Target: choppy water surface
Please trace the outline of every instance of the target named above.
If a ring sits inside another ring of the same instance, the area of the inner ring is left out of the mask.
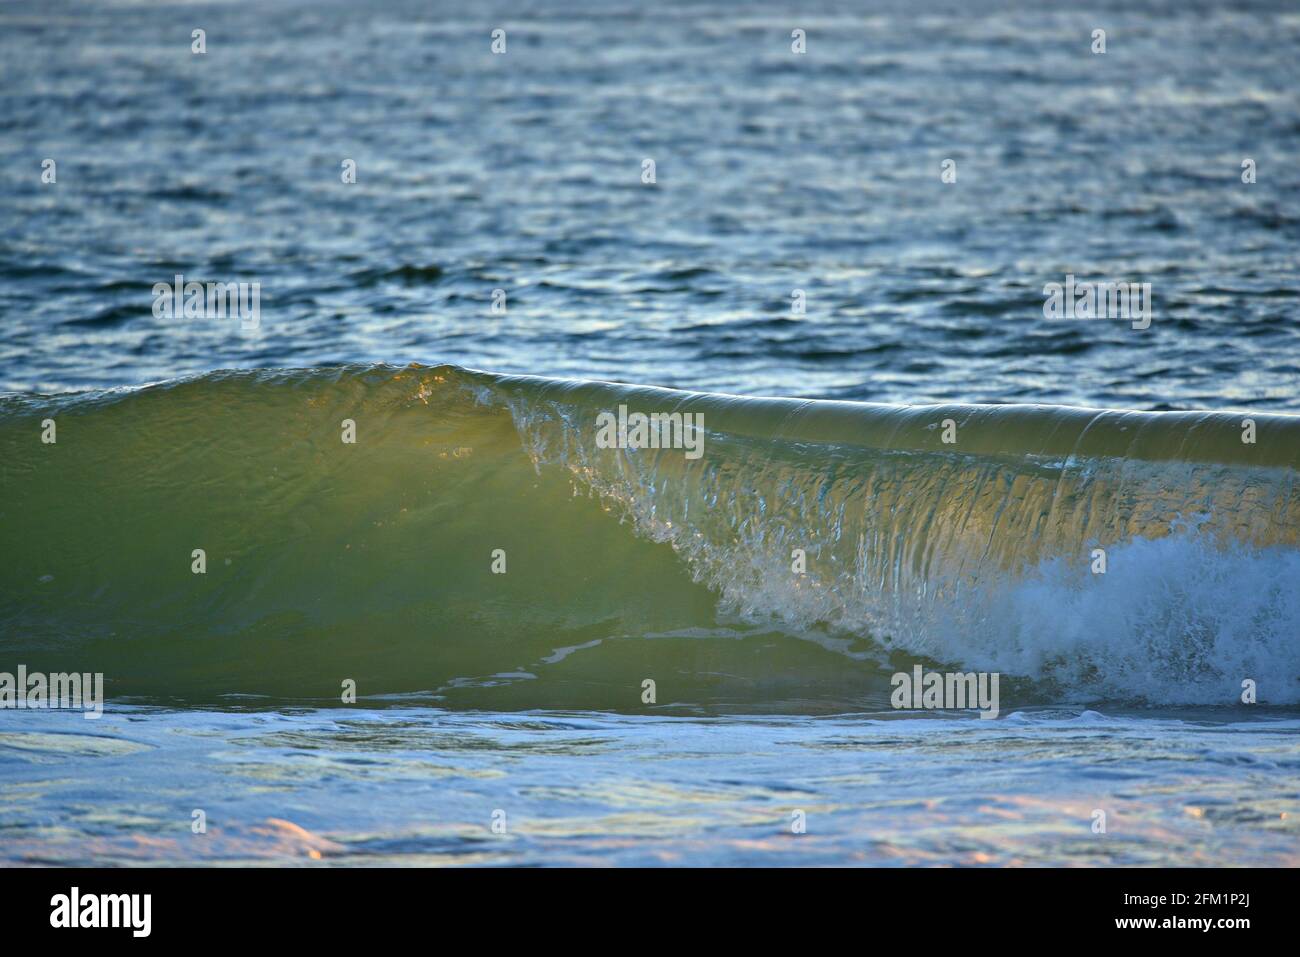
[[[0,723],[0,764],[6,783],[0,806],[4,862],[122,864],[161,860],[191,863],[740,865],[745,864],[928,865],[1203,865],[1231,861],[1295,867],[1297,855],[1295,720],[1228,723],[1210,714],[1161,719],[1104,717],[1092,711],[1015,713],[995,722],[959,718],[894,720],[884,716],[704,720],[585,714],[487,714],[398,709],[347,715],[336,710],[268,713],[119,711],[95,724],[76,716],[43,713],[15,732],[12,719]],[[207,833],[192,833],[195,809],[205,812]],[[1093,833],[1096,810],[1105,810],[1106,833]],[[796,812],[802,812],[805,832],[792,833]]]
[[[7,332],[0,354],[0,387],[52,389],[127,384],[228,367],[440,360],[498,371],[606,378],[704,390],[894,401],[1041,401],[1111,407],[1300,409],[1297,290],[1300,14],[1291,3],[1114,2],[1083,13],[1064,3],[910,2],[855,4],[568,3],[290,2],[86,6],[44,1],[6,5],[0,19],[0,310]],[[1116,321],[1045,323],[1041,287],[1066,275],[1152,282],[1157,315],[1146,334]],[[262,281],[262,328],[244,337],[230,323],[154,320],[149,288],[180,273],[192,279]],[[56,187],[38,181],[43,157],[59,161]],[[208,54],[190,53],[191,29],[207,29]],[[494,287],[509,293],[506,316],[489,313]],[[507,53],[490,54],[489,32],[507,29]],[[789,52],[793,28],[807,30],[808,54]],[[807,291],[807,315],[791,317],[793,288]],[[641,186],[642,159],[657,161],[657,185]],[[1107,54],[1090,53],[1090,33],[1108,29]],[[339,181],[344,158],[358,162],[357,183]],[[957,183],[939,181],[945,158],[957,160]],[[1240,182],[1245,157],[1257,162],[1257,183]]]
[[[1284,864],[1300,863],[1297,450],[1299,400],[1300,16],[1291,4],[1122,3],[1093,8],[1014,3],[746,4],[271,2],[204,5],[9,3],[0,13],[0,322],[0,651],[0,668],[103,669],[111,698],[105,716],[0,710],[0,862],[17,863]],[[697,462],[593,448],[592,416],[619,401],[704,404],[710,453]],[[889,712],[889,673],[915,663],[1005,673],[1000,718]],[[1152,324],[1043,319],[1043,286],[1067,277],[1152,283]],[[175,278],[261,282],[261,321],[155,318],[151,288]],[[557,376],[700,390],[894,404],[810,407],[565,384]],[[971,402],[1217,412],[1171,417],[974,407]],[[1259,416],[1260,443],[1244,446],[1231,408]],[[942,416],[960,419],[964,447],[936,444]],[[1261,682],[1260,705],[1235,704],[1243,676]],[[359,703],[337,705],[340,678],[359,680]],[[1113,571],[1092,576],[1086,555],[1106,547]],[[337,441],[345,416],[359,421],[358,446]],[[212,556],[201,581],[188,566],[198,544]],[[40,421],[58,419],[58,445],[40,444]],[[789,575],[793,547],[808,550],[809,572]],[[494,547],[509,551],[508,575],[488,571]],[[807,55],[790,53],[790,30],[807,30]],[[654,706],[638,697],[647,676],[662,689]],[[189,52],[193,29],[207,30],[207,54]],[[1093,29],[1107,30],[1106,54],[1089,52]],[[495,27],[507,30],[505,55],[488,50]],[[460,367],[549,378],[504,380]]]

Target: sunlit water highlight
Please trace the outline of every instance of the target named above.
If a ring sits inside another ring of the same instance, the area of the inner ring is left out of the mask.
[[[996,722],[959,717],[899,719],[889,715],[700,719],[584,713],[456,713],[420,708],[267,712],[116,709],[96,724],[67,713],[0,714],[0,763],[5,783],[0,801],[0,858],[4,863],[129,865],[138,863],[356,865],[575,864],[606,865],[1118,865],[1300,864],[1300,822],[1295,811],[1300,772],[1295,718],[1241,720],[1205,713],[1158,719],[1060,710],[1016,712]],[[206,834],[191,830],[195,808],[206,814]],[[1105,810],[1105,833],[1094,833],[1095,811]],[[491,829],[497,811],[504,811],[504,834]],[[792,831],[796,812],[803,812],[804,833]]]

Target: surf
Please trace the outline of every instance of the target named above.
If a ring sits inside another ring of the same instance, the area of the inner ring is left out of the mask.
[[[1243,679],[1258,681],[1263,703],[1300,703],[1299,511],[1300,417],[1232,412],[1140,412],[1040,406],[903,406],[683,392],[644,386],[486,373],[449,366],[348,366],[326,369],[219,372],[122,391],[0,396],[0,522],[0,657],[46,672],[103,671],[108,695],[207,703],[246,696],[334,702],[346,680],[364,697],[409,696],[452,707],[640,709],[643,681],[654,680],[660,705],[780,712],[888,707],[889,674],[918,663],[1003,674],[1006,701],[1121,700],[1150,705],[1233,705]],[[702,423],[702,454],[598,442],[601,421],[620,409]],[[41,443],[42,421],[57,422],[57,442]],[[192,569],[196,548],[207,558],[202,575]]]

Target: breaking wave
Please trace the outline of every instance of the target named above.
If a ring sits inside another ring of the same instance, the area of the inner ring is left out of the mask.
[[[104,671],[110,694],[209,702],[226,694],[337,701],[342,680],[355,680],[360,696],[419,695],[449,707],[639,709],[644,679],[655,680],[659,705],[771,711],[886,707],[889,673],[913,662],[1003,673],[1017,702],[1122,700],[1155,705],[1235,703],[1248,677],[1266,704],[1300,703],[1299,417],[1240,413],[1146,413],[1037,406],[898,406],[725,396],[424,366],[215,373],[128,391],[0,398],[0,523],[0,669]],[[703,415],[704,450],[602,447],[597,416],[617,410]],[[354,422],[356,443],[343,442],[344,419]],[[196,575],[194,549],[203,549],[206,570]],[[57,441],[41,441],[51,419]]]

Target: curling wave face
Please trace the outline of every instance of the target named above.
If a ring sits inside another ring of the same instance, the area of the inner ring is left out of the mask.
[[[902,406],[737,397],[474,372],[455,367],[379,367],[210,374],[135,390],[0,398],[0,522],[0,662],[46,671],[104,671],[109,694],[210,704],[229,694],[337,701],[345,678],[364,696],[425,696],[448,708],[641,709],[644,679],[655,680],[658,705],[763,711],[887,708],[890,673],[917,662],[1004,674],[1004,702],[1123,700],[1141,704],[1234,704],[1247,677],[1267,704],[1300,702],[1299,417],[1233,413],[1141,413],[1038,406]],[[703,453],[693,458],[680,448],[612,448],[600,439],[602,415],[618,409],[703,416]],[[44,421],[54,420],[57,442],[41,442]],[[206,573],[194,573],[194,549],[203,549]],[[355,423],[355,443],[343,442],[344,419]]]

